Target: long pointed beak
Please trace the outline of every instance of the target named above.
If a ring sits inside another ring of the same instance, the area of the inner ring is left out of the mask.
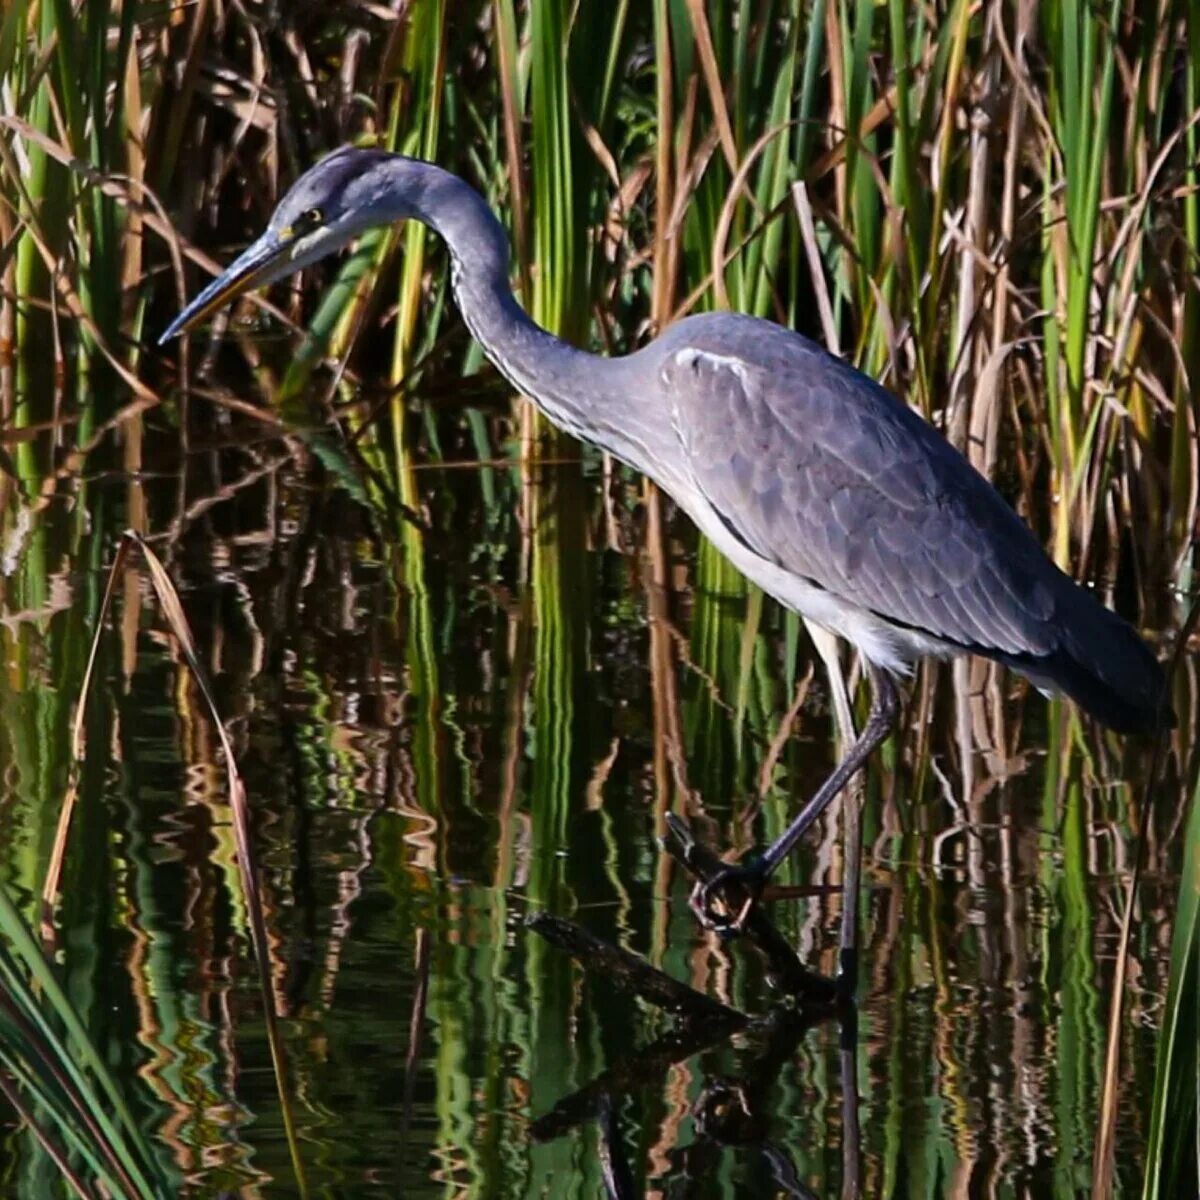
[[[171,323],[160,337],[158,344],[162,345],[179,334],[196,326],[216,310],[228,304],[244,293],[274,278],[273,270],[284,260],[291,244],[276,231],[268,230],[239,256],[227,269],[196,296]]]

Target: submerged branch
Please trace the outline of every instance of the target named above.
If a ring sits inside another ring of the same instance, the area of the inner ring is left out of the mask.
[[[776,985],[786,993],[816,1004],[833,1004],[838,997],[839,991],[836,981],[809,969],[803,965],[788,941],[759,906],[751,908],[741,931],[766,957]],[[662,840],[663,848],[700,882],[706,882],[727,865],[712,851],[697,841],[686,823],[674,814],[667,814],[667,831]]]
[[[579,961],[587,969],[602,972],[617,986],[687,1021],[732,1026],[744,1024],[748,1019],[744,1014],[670,977],[630,951],[603,941],[576,924],[544,912],[534,912],[525,919],[526,926]]]

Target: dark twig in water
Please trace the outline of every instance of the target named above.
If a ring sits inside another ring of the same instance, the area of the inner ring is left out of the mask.
[[[760,1099],[813,1023],[831,1015],[827,1000],[802,1007],[779,1006],[760,1017],[749,1017],[665,975],[636,955],[601,940],[574,923],[540,911],[526,918],[526,925],[592,971],[599,972],[621,988],[683,1018],[679,1027],[616,1063],[584,1087],[559,1101],[552,1110],[534,1122],[530,1132],[536,1140],[550,1140],[587,1121],[598,1120],[606,1147],[606,1183],[610,1195],[621,1196],[621,1149],[613,1104],[618,1097],[658,1080],[671,1066],[735,1034],[766,1043],[745,1083]],[[833,983],[818,976],[829,997],[833,995]],[[762,1118],[755,1111],[754,1124]]]
[[[745,1023],[748,1018],[743,1014],[666,975],[637,955],[599,939],[576,924],[543,912],[534,912],[525,919],[526,926],[579,961],[587,969],[604,973],[612,983],[689,1022],[701,1022],[726,1028]]]
[[[530,1127],[534,1140],[549,1141],[588,1121],[598,1121],[608,1196],[620,1198],[634,1193],[623,1190],[623,1148],[616,1120],[619,1097],[657,1083],[670,1067],[737,1034],[740,1043],[762,1044],[740,1077],[705,1077],[693,1113],[698,1138],[684,1153],[684,1160],[695,1168],[692,1178],[707,1174],[714,1155],[727,1146],[757,1147],[767,1160],[778,1195],[809,1200],[814,1194],[800,1180],[789,1148],[769,1140],[771,1115],[768,1102],[775,1080],[814,1023],[826,1015],[822,1010],[777,1008],[760,1017],[746,1019],[732,1026],[701,1022],[687,1024],[622,1059],[584,1087],[564,1098]]]
[[[756,1149],[768,1165],[772,1179],[770,1194],[800,1200],[815,1200],[816,1193],[804,1184],[794,1158],[794,1147],[771,1138],[774,1087],[784,1066],[789,1063],[820,1013],[779,1007],[752,1022],[738,1039],[745,1047],[742,1070],[736,1075],[706,1075],[691,1110],[697,1137],[682,1155],[681,1166],[686,1177],[697,1181],[708,1178],[716,1168],[724,1148],[737,1145],[743,1151]]]
[[[623,1143],[617,1107],[609,1093],[601,1097],[597,1119],[600,1132],[599,1154],[606,1193],[611,1200],[632,1200],[638,1193]]]
[[[531,1136],[538,1141],[549,1141],[590,1120],[602,1118],[605,1110],[616,1098],[646,1086],[658,1083],[669,1068],[711,1045],[721,1042],[733,1032],[746,1026],[747,1019],[743,1018],[737,1023],[689,1022],[618,1061],[588,1084],[558,1101],[550,1111],[534,1121],[530,1128]]]
[[[777,986],[787,993],[814,1003],[829,1004],[837,999],[839,989],[835,981],[805,967],[787,940],[758,905],[752,905],[739,931],[761,950],[767,959]],[[686,823],[673,814],[667,814],[667,831],[662,840],[663,848],[701,883],[706,882],[729,865],[697,841]]]

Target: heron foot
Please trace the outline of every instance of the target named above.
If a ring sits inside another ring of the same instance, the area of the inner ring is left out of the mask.
[[[709,878],[696,884],[689,898],[689,905],[703,926],[725,936],[734,936],[740,933],[763,892],[769,873],[759,861],[752,860],[742,864],[730,864],[717,871]]]

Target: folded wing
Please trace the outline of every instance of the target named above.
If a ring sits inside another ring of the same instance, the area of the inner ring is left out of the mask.
[[[1030,532],[990,484],[923,419],[887,391],[802,338],[757,322],[747,322],[737,354],[722,353],[720,338],[705,339],[702,328],[686,344],[673,346],[661,370],[663,384],[694,483],[734,535],[760,556],[844,601],[952,647],[980,653],[1014,665],[1040,684],[1065,690],[1097,716],[1118,728],[1144,727],[1161,708],[1162,673],[1146,647],[1126,624],[1054,567]]]

